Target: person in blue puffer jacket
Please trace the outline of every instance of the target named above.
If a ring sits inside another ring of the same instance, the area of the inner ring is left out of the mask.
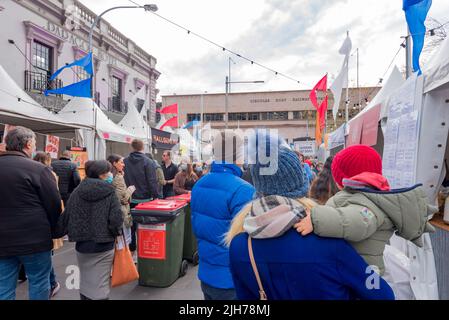
[[[236,299],[233,281],[229,266],[229,250],[224,243],[224,234],[228,231],[233,218],[253,197],[255,190],[250,184],[241,179],[242,173],[239,163],[243,153],[242,140],[230,130],[226,130],[213,137],[214,154],[216,161],[212,163],[210,173],[202,177],[194,186],[191,195],[191,207],[193,231],[198,240],[199,266],[198,277],[200,281],[205,300],[232,300]],[[228,154],[221,154],[221,150],[234,150]],[[235,146],[232,144],[236,141]],[[234,146],[229,148],[226,146]]]

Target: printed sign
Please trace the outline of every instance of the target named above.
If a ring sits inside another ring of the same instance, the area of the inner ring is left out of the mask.
[[[316,151],[315,145],[315,141],[313,140],[309,140],[311,141],[294,141],[294,148],[297,152],[298,151],[305,156],[314,156]]]
[[[88,154],[85,148],[77,148],[75,147],[70,149],[71,161],[75,163],[78,167],[79,169],[83,169],[85,168],[85,164],[88,160]]]
[[[164,260],[166,259],[166,224],[146,225],[139,225],[138,230],[138,256],[141,258]]]
[[[50,154],[50,155],[52,159],[56,159],[58,158],[59,146],[60,139],[57,136],[47,135],[46,138],[45,152]]]

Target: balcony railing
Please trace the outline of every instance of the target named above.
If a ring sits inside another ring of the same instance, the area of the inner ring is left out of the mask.
[[[63,82],[59,79],[55,79],[49,82],[49,76],[43,73],[35,72],[25,70],[25,90],[29,92],[41,93],[42,94],[45,90],[50,89],[58,89],[63,87]]]
[[[118,113],[126,114],[128,110],[128,104],[127,102],[122,100],[118,97],[112,97],[108,99],[108,111]]]

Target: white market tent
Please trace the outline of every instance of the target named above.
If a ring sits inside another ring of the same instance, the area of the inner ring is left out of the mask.
[[[83,125],[67,122],[62,118],[54,114],[46,109],[28,95],[9,75],[0,64],[0,123],[5,124],[25,126],[37,132],[46,133],[69,132],[74,132],[74,129],[82,128]]]
[[[83,144],[87,147],[89,158],[106,159],[106,152],[111,153],[118,153],[124,155],[129,151],[128,145],[135,136],[119,126],[109,119],[105,114],[92,99],[76,97],[69,102],[59,113],[60,117],[69,123],[81,125],[91,128],[88,130],[81,130],[79,138],[83,139]],[[97,134],[95,152],[93,145],[93,130],[96,128]]]
[[[128,111],[126,114],[118,124],[119,127],[129,132],[135,137],[143,140],[148,143],[150,133],[148,124],[144,120],[142,116],[138,112],[135,106],[131,105],[128,109]]]
[[[345,135],[349,134],[351,127],[351,123],[353,123],[364,114],[373,108],[381,104],[381,110],[379,120],[385,117],[387,113],[386,107],[387,107],[386,101],[388,100],[389,96],[395,92],[405,81],[397,67],[395,66],[392,71],[389,77],[382,87],[373,99],[364,109],[348,122],[348,124],[345,129]],[[340,135],[340,137],[335,137],[335,140],[342,140],[341,133],[342,135],[343,125],[337,129],[328,138],[332,140],[334,135]]]

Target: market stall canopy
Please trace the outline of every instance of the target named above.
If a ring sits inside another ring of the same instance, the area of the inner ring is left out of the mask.
[[[386,102],[390,95],[394,93],[405,82],[398,68],[395,65],[388,79],[371,102],[359,113],[349,121],[345,131],[344,126],[343,125],[331,134],[329,138],[330,143],[329,144],[330,148],[338,147],[344,143],[343,132],[349,136],[347,141],[348,145],[357,144],[361,144],[372,145],[376,144],[377,138],[377,124],[379,120],[385,116],[387,111],[386,109],[387,105]]]
[[[150,132],[148,124],[145,121],[134,105],[131,105],[128,109],[128,111],[121,121],[118,124],[118,126],[125,130],[129,132],[134,136],[141,139],[145,140],[149,139]]]
[[[424,78],[424,93],[434,90],[449,82],[449,37],[446,38],[441,44],[439,48],[436,52],[431,58],[427,64],[427,66],[423,72]]]
[[[62,132],[76,128],[82,128],[83,126],[68,123],[60,117],[50,112],[29,96],[8,74],[0,64],[0,123],[25,126],[35,131],[44,133],[49,132]]]
[[[405,80],[396,65],[394,67],[389,77],[382,87],[370,103],[359,113],[353,118],[349,121],[349,125],[359,117],[360,117],[366,112],[380,104],[382,105],[382,109],[380,115],[381,119],[386,113],[386,101],[389,97],[392,94],[400,87],[404,84]]]
[[[64,121],[78,125],[87,126],[91,128],[96,128],[99,136],[105,140],[114,141],[124,143],[130,143],[134,136],[129,132],[120,127],[111,120],[105,114],[92,99],[76,97],[71,100],[58,114]],[[95,122],[94,114],[96,114],[96,120]]]

